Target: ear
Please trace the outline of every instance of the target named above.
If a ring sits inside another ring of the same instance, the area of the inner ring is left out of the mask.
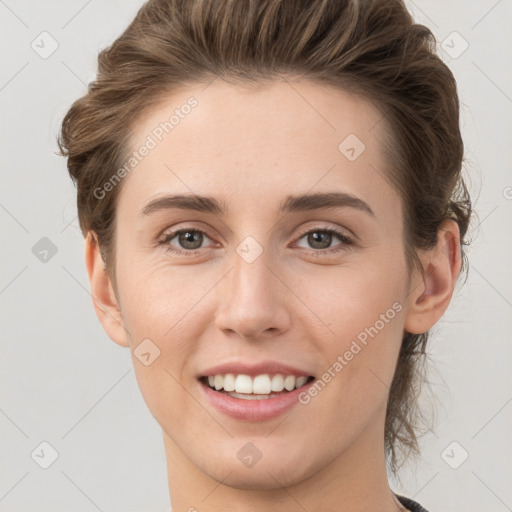
[[[95,234],[90,231],[87,235],[86,241],[85,254],[86,265],[94,307],[99,320],[108,336],[116,343],[125,347],[129,347],[129,334],[125,327],[117,299],[110,279],[105,269],[104,263],[101,255]]]
[[[419,334],[428,331],[442,316],[448,307],[450,302],[461,266],[460,234],[457,222],[447,219],[440,224],[437,236],[437,242],[435,247],[419,255],[424,270],[420,278],[412,281],[412,287],[409,293],[405,325],[404,330],[412,334]]]

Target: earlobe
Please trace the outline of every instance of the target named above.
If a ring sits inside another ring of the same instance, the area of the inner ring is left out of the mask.
[[[460,233],[456,222],[447,218],[441,225],[438,231],[436,246],[420,255],[423,266],[422,276],[414,283],[409,293],[406,320],[404,329],[411,334],[419,334],[428,331],[442,316],[449,305],[461,267]]]
[[[125,327],[117,299],[110,279],[105,269],[104,264],[99,248],[95,234],[92,232],[88,232],[85,243],[85,255],[86,265],[94,307],[99,320],[108,336],[116,343],[125,347],[129,347],[129,334]]]

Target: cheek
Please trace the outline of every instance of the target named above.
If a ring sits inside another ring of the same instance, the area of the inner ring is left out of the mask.
[[[388,332],[394,329],[397,333],[400,315],[396,315],[403,307],[403,299],[406,280],[405,270],[399,265],[386,265],[382,258],[374,262],[370,257],[350,265],[331,269],[328,273],[325,269],[300,280],[296,292],[322,323],[330,328],[329,338],[337,343],[355,338],[377,323],[377,329]]]
[[[216,281],[212,273],[200,272],[192,266],[171,268],[163,256],[154,261],[150,258],[143,260],[131,260],[130,265],[120,266],[119,278],[120,292],[125,299],[123,303],[123,310],[124,316],[129,324],[130,330],[140,336],[146,333],[150,333],[163,342],[171,341],[175,337],[174,333],[181,328],[181,324],[184,318],[194,314],[194,308],[201,300],[209,286],[209,281],[213,285]]]
[[[199,278],[191,279],[190,272],[183,272],[183,269],[170,269],[167,262],[136,262],[132,260],[129,265],[121,266],[118,274],[123,307],[123,317],[130,333],[131,344],[130,349],[136,377],[141,393],[150,411],[160,424],[173,424],[192,407],[189,394],[184,390],[185,376],[190,379],[188,362],[197,348],[196,342],[199,337],[198,333],[203,327],[196,322],[194,316],[201,309],[196,306],[205,292],[204,283]],[[150,339],[156,348],[157,357],[148,365],[143,364],[139,358],[141,352],[142,342],[147,344]]]
[[[162,405],[172,399],[173,403],[180,404],[175,410],[183,410],[186,405],[186,397],[180,384],[190,372],[188,364],[197,348],[200,331],[204,328],[198,315],[201,311],[201,299],[205,293],[205,283],[208,277],[199,278],[191,271],[185,271],[185,267],[170,269],[168,262],[132,261],[119,264],[118,281],[122,304],[123,319],[130,334],[130,350],[137,380],[143,396],[152,412],[157,415]],[[158,356],[146,367],[138,357],[143,347],[145,342]]]
[[[392,380],[402,338],[404,319],[403,292],[406,281],[405,267],[401,266],[399,256],[390,255],[389,262],[395,260],[397,264],[386,265],[386,257],[374,262],[369,260],[353,266],[339,269],[328,276],[301,282],[301,291],[307,299],[303,302],[310,304],[322,322],[322,336],[317,335],[318,350],[322,355],[325,372],[320,380],[334,382],[328,386],[332,393],[331,399],[346,411],[354,406],[354,413],[358,415],[358,405],[381,403],[385,400]],[[329,326],[329,333],[325,335],[325,326]]]

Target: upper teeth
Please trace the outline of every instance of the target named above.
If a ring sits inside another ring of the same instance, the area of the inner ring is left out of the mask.
[[[269,394],[272,392],[280,392],[284,389],[291,391],[304,385],[309,378],[306,376],[296,377],[292,375],[284,376],[280,374],[273,375],[271,378],[269,374],[258,375],[252,379],[250,375],[241,374],[237,375],[233,374],[208,376],[208,382],[211,387],[217,390],[223,389],[224,391],[240,393]]]

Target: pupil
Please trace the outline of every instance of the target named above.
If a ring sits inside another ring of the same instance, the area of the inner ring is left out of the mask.
[[[318,248],[328,248],[330,245],[333,236],[329,233],[313,232],[308,237],[308,241],[313,247]],[[320,246],[314,245],[319,243]],[[322,242],[322,238],[324,238],[323,244]]]
[[[202,234],[198,232],[185,232],[180,235],[180,242],[185,248],[192,249],[196,249],[200,247],[202,242]],[[189,245],[191,242],[192,246]],[[196,243],[194,246],[194,242]]]

